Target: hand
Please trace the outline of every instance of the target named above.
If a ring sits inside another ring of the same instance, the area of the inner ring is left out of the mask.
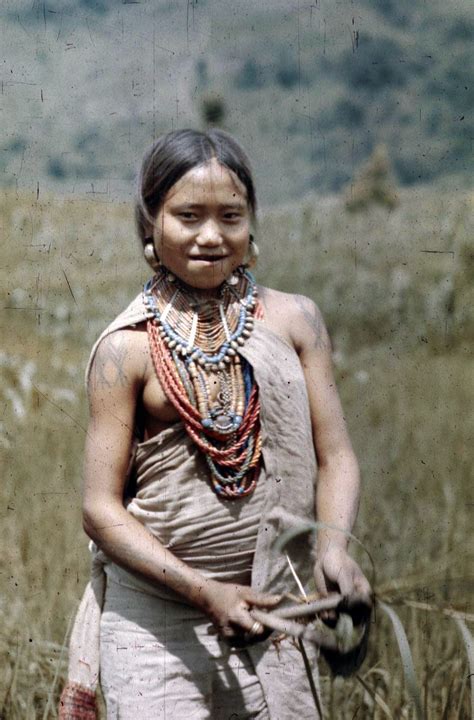
[[[259,593],[246,586],[215,581],[207,588],[207,601],[205,609],[217,631],[220,637],[226,640],[232,645],[240,646],[259,641],[271,634],[262,624],[254,620],[250,612],[253,607],[258,608],[270,609],[276,606],[281,600],[281,596]]]
[[[317,589],[322,595],[327,595],[331,591],[339,592],[344,598],[335,610],[327,611],[320,614],[321,619],[330,627],[335,627],[340,613],[351,615],[354,626],[360,626],[363,631],[359,643],[348,652],[341,652],[337,650],[330,650],[322,648],[321,652],[333,674],[345,677],[352,675],[358,670],[364,660],[367,650],[372,604],[372,591],[369,583],[356,561],[351,558],[343,547],[333,544],[318,553],[314,569],[314,576]]]
[[[331,592],[339,592],[348,604],[366,606],[369,613],[372,606],[372,591],[369,583],[356,561],[350,557],[345,549],[337,545],[333,545],[318,553],[314,569],[314,577],[317,590],[324,596]],[[331,613],[327,613],[327,619],[331,618]]]

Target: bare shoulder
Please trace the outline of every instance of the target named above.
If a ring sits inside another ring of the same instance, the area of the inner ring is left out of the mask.
[[[99,344],[93,359],[89,381],[89,392],[104,390],[134,388],[142,384],[146,375],[149,359],[148,343],[146,331],[144,325],[139,325],[135,328],[126,328],[111,333],[103,338]]]
[[[264,287],[259,287],[259,294],[263,302],[265,313],[265,320],[271,328],[275,330],[294,346],[295,350],[300,354],[305,351],[314,350],[322,350],[330,353],[331,343],[321,312],[314,301],[303,295],[287,293]]]

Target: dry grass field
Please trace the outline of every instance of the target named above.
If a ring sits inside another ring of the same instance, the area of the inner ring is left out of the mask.
[[[471,717],[471,696],[467,652],[456,616],[472,626],[473,554],[472,550],[473,480],[471,467],[473,378],[468,350],[474,334],[470,312],[473,306],[473,198],[467,194],[445,195],[421,190],[400,193],[400,205],[392,211],[376,206],[356,215],[347,212],[341,199],[304,198],[299,205],[263,212],[259,231],[261,250],[258,279],[280,289],[306,293],[318,302],[326,318],[334,343],[334,358],[340,391],[365,482],[356,534],[374,556],[376,595],[396,610],[408,635],[420,694],[420,711],[409,695],[391,621],[377,605],[368,657],[358,676],[346,682],[323,677],[327,720],[431,719],[466,720]],[[0,198],[2,311],[0,375],[1,530],[2,534],[0,610],[0,719],[23,720],[53,718],[67,660],[63,642],[88,575],[87,541],[81,527],[81,463],[87,417],[82,375],[90,346],[101,329],[138,292],[147,272],[134,235],[130,205],[110,202],[102,194],[78,198],[21,196],[9,191]],[[363,553],[359,560],[370,570]]]

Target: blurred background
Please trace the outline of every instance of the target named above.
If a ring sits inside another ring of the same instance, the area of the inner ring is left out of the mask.
[[[386,143],[399,182],[405,187],[429,183],[456,190],[469,184],[468,160],[474,133],[470,40],[473,36],[474,18],[469,0],[449,2],[416,0],[340,0],[336,2],[277,0],[260,2],[204,0],[138,2],[106,0],[6,0],[2,5],[2,141],[1,164],[4,183],[29,190],[37,186],[71,192],[95,189],[115,199],[119,193],[128,197],[142,150],[160,132],[189,125],[196,127],[212,119],[237,134],[253,158],[262,203],[266,204],[296,199],[311,190],[326,194],[339,191],[378,143]]]
[[[356,533],[375,559],[375,591],[397,611],[408,635],[420,691],[418,706],[408,692],[389,619],[376,612],[368,661],[354,680],[334,682],[321,664],[327,718],[468,718],[471,704],[464,630],[472,623],[472,437],[473,243],[474,197],[472,187],[473,95],[470,66],[474,19],[471,3],[377,0],[230,2],[215,1],[7,0],[2,4],[0,201],[1,255],[0,448],[3,482],[0,488],[3,549],[0,559],[0,719],[54,718],[66,662],[65,639],[89,572],[87,543],[81,527],[81,468],[87,413],[82,375],[91,345],[102,329],[139,291],[148,274],[133,227],[134,179],[144,151],[157,135],[172,128],[219,126],[237,135],[252,159],[260,203],[258,280],[282,290],[307,294],[319,304],[332,336],[337,380],[365,485]]]

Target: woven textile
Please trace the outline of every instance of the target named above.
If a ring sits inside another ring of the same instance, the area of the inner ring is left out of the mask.
[[[64,688],[60,698],[59,713],[59,720],[96,720],[97,714],[95,692],[83,687],[76,683],[72,682],[68,682]]]
[[[308,400],[303,372],[294,349],[258,320],[251,336],[240,353],[252,366],[260,394],[262,433],[263,477],[258,481],[262,495],[249,496],[243,503],[250,503],[253,496],[258,504],[258,520],[243,532],[253,533],[252,548],[244,547],[245,561],[240,567],[232,562],[232,531],[212,548],[212,527],[202,539],[200,534],[208,513],[194,524],[189,522],[192,506],[185,503],[184,488],[188,482],[205,483],[206,479],[196,474],[200,460],[188,466],[189,476],[176,481],[185,483],[180,503],[170,492],[159,493],[159,481],[168,478],[166,452],[161,456],[164,440],[180,430],[173,426],[158,438],[141,444],[137,451],[138,470],[137,493],[127,509],[172,551],[206,574],[217,577],[223,568],[229,573],[227,581],[243,582],[245,572],[255,590],[273,592],[295,592],[296,588],[285,559],[273,550],[275,539],[291,525],[277,512],[281,508],[286,509],[285,518],[304,520],[314,519],[316,467]],[[290,643],[282,656],[269,640],[247,649],[264,696],[270,720],[314,720],[316,715],[300,653]],[[74,626],[73,637],[80,639],[81,653],[71,644],[69,678],[78,681],[87,666],[89,681],[85,685],[95,690],[99,668],[99,644],[100,616],[104,594],[97,577],[89,587]],[[96,553],[94,568],[102,560],[110,580],[137,591],[137,596],[155,595],[158,603],[173,600],[165,586],[154,586],[118,568],[100,553]],[[93,348],[91,363],[100,340],[114,331],[143,322],[148,316],[140,296],[106,330]],[[304,537],[291,548],[292,559],[303,582],[311,575],[311,548]],[[181,459],[185,465],[193,451],[182,439]],[[307,647],[317,674],[315,648]],[[220,500],[208,487],[216,503],[235,504]],[[137,670],[140,674],[140,653],[136,652]],[[132,675],[136,672],[132,665],[128,670]],[[218,522],[217,533],[223,532]],[[206,541],[211,543],[206,554]],[[253,556],[249,573],[248,561]],[[241,519],[246,522],[245,511]]]

